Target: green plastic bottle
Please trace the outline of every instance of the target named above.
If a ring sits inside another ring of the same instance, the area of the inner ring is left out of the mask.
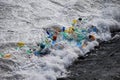
[[[32,52],[30,49],[26,51],[27,54],[31,54]]]
[[[0,53],[0,58],[4,57],[3,53]]]

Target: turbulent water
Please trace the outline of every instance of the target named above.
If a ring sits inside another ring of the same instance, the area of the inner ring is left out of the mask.
[[[3,80],[55,80],[59,77],[66,76],[67,72],[66,69],[79,55],[83,55],[88,52],[92,49],[94,49],[94,46],[98,46],[100,44],[96,41],[94,41],[90,43],[89,44],[85,50],[85,53],[82,53],[80,49],[77,47],[72,47],[67,45],[63,43],[63,44],[67,46],[64,50],[51,50],[51,54],[43,57],[37,58],[39,57],[33,56],[30,60],[28,57],[26,53],[25,54],[25,49],[18,50],[14,49],[16,48],[16,43],[19,41],[23,41],[30,47],[34,46],[37,42],[39,42],[41,38],[45,36],[44,30],[41,28],[50,27],[53,25],[60,25],[68,27],[71,26],[71,22],[73,19],[77,19],[78,17],[82,17],[85,21],[83,27],[87,27],[91,25],[96,25],[100,32],[96,37],[103,41],[106,41],[111,39],[111,32],[120,30],[120,1],[118,0],[0,0],[0,53],[4,53],[4,54],[8,53],[12,54],[12,58],[8,59],[0,59],[0,79]]]

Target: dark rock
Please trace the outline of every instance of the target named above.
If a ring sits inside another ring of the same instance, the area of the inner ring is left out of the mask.
[[[107,42],[106,41],[99,44],[101,45],[96,49],[98,50],[94,50],[90,52],[89,53],[87,57],[78,57],[78,58],[75,62],[74,61],[72,65],[68,67],[68,71],[72,72],[68,74],[68,77],[60,79],[61,80],[120,80],[120,73],[119,75],[120,71],[120,39],[114,39],[112,40],[111,40]]]

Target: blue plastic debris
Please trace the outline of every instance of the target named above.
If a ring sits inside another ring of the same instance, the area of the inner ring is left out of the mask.
[[[64,32],[65,31],[65,27],[62,27],[62,31]]]
[[[81,47],[81,42],[77,42],[76,46],[79,47]]]
[[[35,56],[39,56],[40,55],[40,51],[35,51],[34,54]]]
[[[43,49],[44,49],[46,45],[44,43],[40,43],[40,48]]]

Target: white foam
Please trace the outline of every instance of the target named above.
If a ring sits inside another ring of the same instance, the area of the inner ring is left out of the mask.
[[[59,25],[57,24],[62,25],[67,27],[71,26],[71,21],[76,18],[76,19],[79,17],[86,18],[85,22],[84,20],[85,25],[83,25],[84,28],[88,27],[91,25],[95,25],[98,29],[100,31],[97,35],[97,33],[90,33],[95,35],[96,39],[98,39],[103,41],[107,41],[111,39],[111,35],[110,31],[115,31],[119,29],[120,30],[119,16],[120,10],[119,11],[120,5],[116,3],[111,3],[110,0],[108,1],[109,3],[107,4],[101,0],[97,1],[91,0],[90,1],[86,0],[0,0],[0,2],[4,2],[3,10],[4,8],[6,12],[3,11],[4,15],[2,13],[2,18],[3,16],[4,20],[0,20],[0,43],[2,43],[6,44],[11,42],[15,42],[12,44],[14,44],[19,41],[23,41],[27,44],[31,43],[34,44],[29,46],[29,47],[33,47],[35,43],[41,41],[41,38],[46,36],[44,35],[46,35],[42,29],[50,26]],[[61,41],[60,43],[66,47],[62,50],[59,50],[51,49],[51,53],[48,55],[41,57],[37,57],[33,55],[32,56],[30,60],[25,52],[27,48],[21,49],[19,50],[13,49],[17,46],[13,46],[12,50],[11,47],[3,46],[4,48],[1,52],[8,53],[9,53],[13,55],[12,60],[20,64],[19,65],[15,70],[14,72],[23,75],[21,76],[25,76],[25,80],[54,80],[58,77],[66,76],[67,72],[66,67],[70,66],[73,61],[79,56],[83,56],[88,52],[93,49],[94,49],[94,47],[99,45],[99,41],[98,43],[97,40],[91,42],[90,43],[89,41],[87,46],[83,49],[78,48],[74,44],[73,46],[74,42],[72,43],[71,44],[65,41]],[[8,32],[8,30],[14,31],[12,32]],[[55,4],[56,1],[59,4]]]

